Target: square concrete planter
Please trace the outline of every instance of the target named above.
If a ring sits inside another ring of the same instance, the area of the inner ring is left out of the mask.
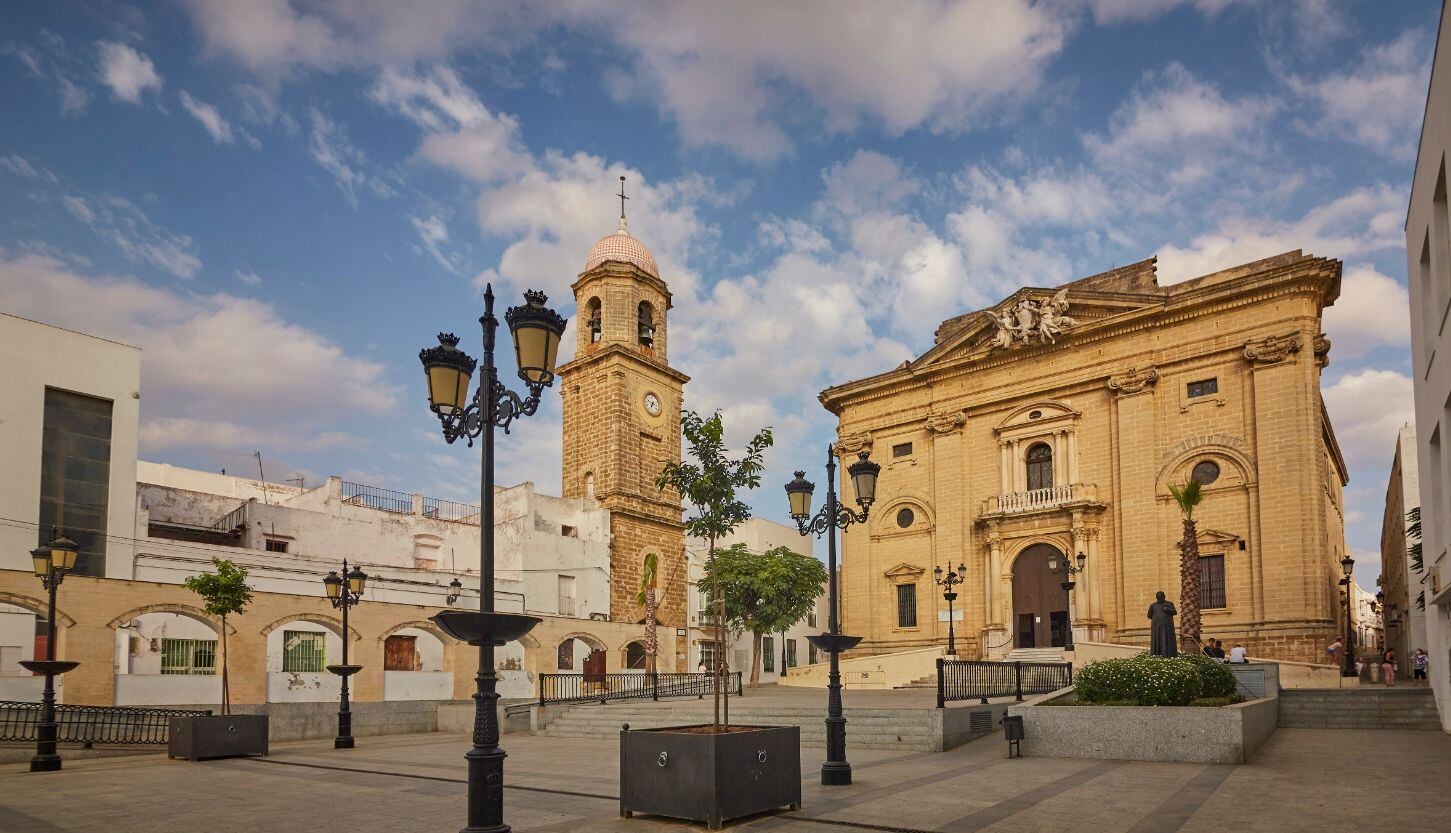
[[[214,758],[257,755],[264,756],[268,753],[269,728],[267,715],[228,715],[224,716],[197,716],[171,718],[169,728],[168,757],[183,758],[192,761]]]
[[[628,819],[635,812],[706,822],[710,829],[719,829],[724,821],[784,807],[797,810],[801,802],[800,727],[736,727],[743,730],[720,734],[702,734],[686,731],[695,727],[674,727],[630,731],[627,724],[621,733],[620,814]]]

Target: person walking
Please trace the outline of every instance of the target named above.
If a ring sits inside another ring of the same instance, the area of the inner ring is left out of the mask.
[[[1413,686],[1424,687],[1429,685],[1428,673],[1429,663],[1429,656],[1424,649],[1417,648],[1412,658],[1413,678]]]
[[[1386,687],[1393,687],[1395,682],[1396,661],[1394,649],[1388,647],[1382,655],[1381,661],[1382,673]]]
[[[1334,640],[1326,649],[1327,656],[1329,657],[1330,664],[1338,666],[1343,652],[1343,642],[1342,637],[1336,636]]]

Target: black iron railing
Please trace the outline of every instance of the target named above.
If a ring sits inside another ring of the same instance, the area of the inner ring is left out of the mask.
[[[343,503],[358,505],[382,511],[404,514],[413,514],[413,498],[412,494],[344,481],[341,483]]]
[[[234,532],[246,526],[248,502],[244,501],[242,504],[215,522],[209,527],[210,531],[226,534]]]
[[[479,526],[481,509],[476,505],[429,497],[424,496],[422,500],[423,516],[444,521],[462,523]]]
[[[172,717],[211,715],[211,711],[69,705],[61,703],[55,707],[59,728],[59,741],[65,743],[135,745],[167,744],[169,737],[169,722]],[[0,742],[36,742],[42,704],[36,702],[0,701]]]
[[[939,658],[937,662],[937,707],[942,708],[947,702],[978,699],[985,704],[992,697],[1014,697],[1020,701],[1027,695],[1045,694],[1072,685],[1072,667],[1069,663],[1008,662],[954,660]]]
[[[693,697],[701,698],[712,693],[713,673],[610,673],[606,674],[539,674],[539,705],[563,703],[596,702],[602,703],[618,700]],[[727,676],[725,689],[731,694],[743,696],[741,672],[732,672]]]

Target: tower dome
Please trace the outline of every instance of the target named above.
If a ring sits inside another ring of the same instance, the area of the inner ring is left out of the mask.
[[[585,266],[586,272],[607,261],[614,261],[628,263],[636,266],[651,276],[659,279],[658,266],[652,254],[644,244],[630,234],[626,220],[621,216],[620,228],[615,232],[600,239],[590,250]]]

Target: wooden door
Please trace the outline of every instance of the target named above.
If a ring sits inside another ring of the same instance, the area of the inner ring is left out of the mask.
[[[392,635],[385,640],[385,648],[384,667],[385,671],[413,671],[419,668],[418,654],[416,648],[416,636],[408,635]]]
[[[595,649],[590,652],[584,660],[583,666],[584,680],[586,684],[603,682],[605,677],[606,655],[603,650]]]

